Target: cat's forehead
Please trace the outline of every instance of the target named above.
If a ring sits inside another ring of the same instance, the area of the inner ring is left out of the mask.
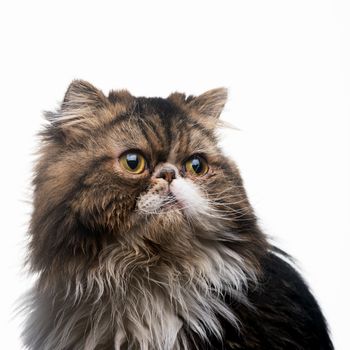
[[[196,120],[192,119],[190,114],[183,110],[167,99],[159,98],[147,98],[142,97],[133,99],[134,101],[125,112],[120,115],[116,115],[116,120],[111,131],[116,138],[120,147],[126,149],[139,149],[153,157],[157,157],[163,161],[177,162],[179,158],[190,155],[194,153],[212,153],[216,147],[216,139],[214,131],[207,128]]]

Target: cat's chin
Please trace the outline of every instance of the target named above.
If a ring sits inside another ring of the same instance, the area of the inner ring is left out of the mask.
[[[182,202],[178,200],[178,198],[169,190],[167,194],[167,200],[166,200],[161,204],[160,205],[158,209],[159,212],[166,212],[173,211],[184,210],[185,208]]]
[[[184,209],[183,205],[177,201],[173,203],[167,203],[163,205],[161,205],[158,211],[159,213],[164,212],[179,211],[183,211]]]
[[[185,208],[181,203],[176,201],[177,202],[166,203],[161,205],[156,209],[153,211],[148,212],[140,211],[138,212],[141,214],[147,215],[147,216],[151,215],[170,214],[173,212],[175,214],[184,214],[185,210]]]

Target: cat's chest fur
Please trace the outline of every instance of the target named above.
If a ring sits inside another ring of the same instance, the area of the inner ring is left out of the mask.
[[[104,271],[105,275],[97,276],[89,280],[94,280],[94,285],[91,289],[92,294],[99,298],[101,305],[96,311],[92,319],[90,334],[85,345],[85,349],[94,349],[99,343],[103,343],[103,332],[113,338],[114,349],[138,349],[143,350],[186,349],[188,345],[188,332],[194,332],[204,339],[209,333],[219,337],[222,331],[218,316],[223,317],[233,324],[237,321],[232,311],[222,300],[222,293],[238,296],[243,300],[242,284],[246,283],[247,275],[240,266],[238,256],[218,244],[204,248],[202,254],[197,253],[200,257],[192,266],[180,265],[166,266],[160,261],[155,265],[149,267],[146,263],[135,269],[136,263],[131,270],[126,266],[120,267],[109,276],[105,273],[111,273],[110,267]]]
[[[158,294],[150,300],[146,297],[141,295],[135,304],[131,304],[126,307],[126,315],[120,326],[116,330],[114,341],[114,350],[133,348],[148,349],[156,348],[157,349],[181,349],[181,337],[180,333],[183,323],[180,318],[176,313],[174,306],[170,304],[170,299],[162,295]],[[127,315],[134,315],[132,318]]]
[[[33,297],[33,307],[35,311],[30,318],[28,326],[27,342],[37,345],[36,350],[67,350],[72,348],[85,350],[102,349],[178,350],[190,348],[188,334],[193,333],[204,339],[210,334],[219,337],[222,331],[219,317],[223,317],[233,324],[237,321],[232,311],[222,300],[222,295],[243,296],[242,289],[248,275],[243,269],[239,257],[220,244],[214,244],[210,247],[204,247],[193,254],[200,257],[190,265],[175,264],[171,266],[159,262],[150,267],[144,262],[130,262],[125,256],[117,258],[120,251],[111,252],[101,263],[97,269],[84,276],[77,276],[73,282],[60,286],[59,290],[54,291],[54,296],[44,293],[35,293]],[[44,347],[40,345],[43,338],[47,339]]]

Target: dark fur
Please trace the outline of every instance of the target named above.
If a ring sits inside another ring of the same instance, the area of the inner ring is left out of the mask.
[[[327,326],[319,306],[302,278],[289,263],[274,254],[267,254],[261,261],[263,271],[258,288],[252,288],[248,293],[248,297],[251,302],[251,307],[244,306],[227,297],[225,301],[231,304],[243,325],[239,331],[224,320],[222,320],[225,330],[225,341],[213,339],[210,345],[200,343],[200,339],[195,340],[200,349],[238,349],[251,350],[255,349],[264,350],[278,349],[289,350],[317,350],[331,350],[333,346],[327,331]]]

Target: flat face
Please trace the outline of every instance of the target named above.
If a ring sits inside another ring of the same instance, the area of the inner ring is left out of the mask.
[[[98,179],[103,177],[100,172],[92,183],[105,189],[105,195],[118,196],[122,199],[117,202],[125,208],[129,208],[124,219],[133,224],[143,222],[159,226],[162,230],[161,222],[172,221],[174,225],[185,225],[187,220],[198,222],[205,219],[206,213],[212,220],[217,217],[218,221],[228,214],[227,202],[233,202],[227,186],[232,180],[232,172],[216,144],[213,130],[206,129],[181,111],[166,100],[141,99],[135,101],[139,105],[138,112],[118,119],[95,140],[101,145],[101,149],[107,149],[110,159],[106,164],[102,165],[104,174],[102,184]],[[108,189],[118,186],[118,190],[111,193]],[[107,176],[110,183],[106,186]]]
[[[42,150],[42,159],[38,166],[37,187],[38,218],[39,224],[46,225],[45,219],[59,224],[57,236],[58,241],[66,241],[64,249],[75,249],[74,244],[103,245],[122,237],[128,240],[137,235],[158,240],[169,239],[169,235],[184,232],[191,236],[195,230],[206,233],[224,228],[238,226],[244,216],[252,214],[237,170],[234,164],[223,155],[217,144],[215,129],[218,115],[223,105],[220,101],[221,90],[214,90],[196,98],[175,93],[167,98],[135,98],[126,91],[111,92],[108,98],[87,83],[79,83],[69,89],[59,112],[47,114],[51,124],[43,134],[45,141]],[[76,226],[79,237],[64,236]],[[50,215],[39,215],[49,207],[56,208]],[[49,199],[41,203],[43,197]]]

